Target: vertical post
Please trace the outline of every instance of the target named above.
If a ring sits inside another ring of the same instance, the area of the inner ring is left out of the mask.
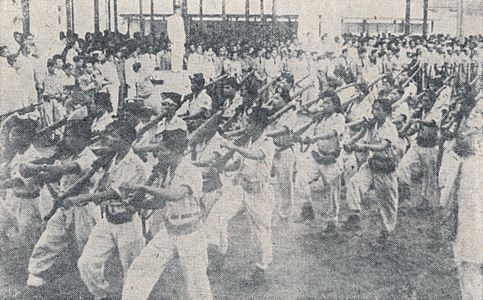
[[[458,0],[457,15],[457,29],[456,34],[459,38],[463,38],[464,34],[463,23],[464,9],[463,0]]]
[[[406,9],[405,16],[404,33],[405,35],[409,35],[410,33],[410,28],[411,10],[411,0],[406,0]]]
[[[190,40],[190,36],[191,30],[190,31],[191,24],[188,13],[187,0],[182,0],[181,5],[182,12],[182,16],[184,20],[185,28],[186,35],[188,40]]]
[[[143,0],[139,0],[139,9],[140,27],[140,32],[142,37],[144,37],[145,33],[145,22],[143,8]]]
[[[76,32],[75,31],[75,2],[74,0],[71,0],[71,15],[72,29],[72,33]]]
[[[200,0],[199,11],[199,20],[200,36],[201,36],[203,32],[203,0]]]
[[[155,25],[154,14],[154,0],[151,0],[150,3],[150,34],[152,35],[156,34],[154,32]]]
[[[100,31],[99,16],[99,0],[94,0],[94,28],[95,32],[99,32]]]
[[[30,15],[29,4],[29,0],[22,0],[22,6],[23,24],[23,31],[26,35],[26,33],[30,33]]]
[[[107,9],[107,27],[109,32],[113,31],[112,30],[112,26],[111,25],[112,21],[111,10],[111,0],[107,0],[107,5],[106,3]]]
[[[225,22],[226,22],[226,0],[222,0],[222,8],[221,6],[222,12],[222,21]]]
[[[264,19],[264,0],[260,0],[260,12],[261,20],[263,23]]]
[[[66,9],[66,18],[67,32],[68,34],[73,32],[72,23],[72,5],[71,0],[67,0],[65,1]]]
[[[114,1],[113,6],[114,22],[114,29],[117,34],[118,32],[118,11],[117,0],[112,0]]]
[[[260,23],[262,34],[262,38],[265,39],[265,23],[264,6],[264,1],[262,0],[260,0]]]
[[[245,31],[248,32],[249,24],[250,9],[249,2],[251,0],[245,0]]]
[[[422,34],[423,38],[427,38],[428,30],[428,8],[429,0],[423,0],[423,30]]]
[[[274,37],[276,24],[276,0],[272,0],[272,20],[271,27],[272,37]]]

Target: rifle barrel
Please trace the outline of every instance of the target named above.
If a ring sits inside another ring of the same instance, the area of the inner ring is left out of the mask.
[[[55,130],[62,127],[63,126],[67,123],[67,117],[66,119],[65,117],[60,120],[38,131],[37,130],[37,135],[41,135]]]

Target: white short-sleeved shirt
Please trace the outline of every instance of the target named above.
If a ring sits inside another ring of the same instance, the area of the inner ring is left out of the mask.
[[[396,126],[389,119],[385,119],[387,120],[380,126],[376,125],[368,132],[364,138],[364,141],[368,143],[379,143],[385,140],[389,141],[393,145],[397,143],[399,139],[399,135]],[[373,154],[371,150],[371,155]]]
[[[182,225],[197,220],[198,216],[201,212],[201,209],[199,201],[202,193],[202,189],[203,179],[201,170],[193,165],[188,157],[184,157],[175,170],[172,178],[170,181],[169,185],[173,187],[188,186],[193,193],[193,197],[187,197],[174,202],[167,202],[167,208],[166,217],[171,223],[175,222],[175,225]],[[182,215],[187,215],[192,213],[192,216],[184,219],[173,221],[170,217]]]
[[[146,168],[144,166],[144,162],[130,149],[128,153],[118,162],[116,162],[117,154],[114,158],[112,163],[108,171],[108,183],[110,188],[120,195],[124,195],[120,189],[120,186],[124,183],[143,184],[149,175]]]
[[[181,107],[177,110],[176,115],[180,116],[184,114],[195,115],[203,111],[203,109],[210,111],[212,107],[212,100],[210,96],[203,89],[198,96],[193,96],[193,98],[184,102]]]
[[[339,136],[343,134],[345,129],[345,120],[344,116],[340,113],[337,113],[333,114],[327,118],[315,124],[314,128],[313,126],[314,135],[318,135],[327,133],[331,131],[331,130],[335,130]]]
[[[80,168],[81,172],[78,174],[71,174],[63,176],[60,182],[60,187],[64,192],[76,181],[83,175],[89,171],[92,167],[92,163],[97,159],[97,157],[90,148],[85,148],[78,156],[70,158],[70,161],[78,164]],[[67,163],[64,161],[59,161],[55,163],[58,164]]]
[[[264,159],[255,160],[242,157],[242,165],[239,172],[246,178],[253,182],[263,182],[269,177],[270,173],[271,160],[273,159],[275,151],[275,146],[272,141],[265,136],[262,136],[256,141],[251,145],[247,148],[254,150],[254,149],[262,151],[264,154]]]
[[[173,177],[170,182],[170,186],[180,186],[182,185],[189,186],[193,192],[194,197],[200,197],[202,190],[202,185],[203,181],[202,176],[202,170],[192,164],[189,157],[185,156],[175,170]]]
[[[31,145],[24,154],[17,154],[10,163],[10,178],[19,178],[30,188],[36,189],[36,186],[29,184],[35,181],[31,178],[23,178],[20,173],[20,164],[37,159],[42,157],[40,153]],[[8,189],[7,192],[7,197],[11,197],[15,193],[15,189]]]
[[[229,100],[225,100],[225,102],[223,104],[223,115],[221,115],[225,118],[232,118],[235,114],[237,108],[243,104],[243,100],[241,96],[237,93],[233,99]]]

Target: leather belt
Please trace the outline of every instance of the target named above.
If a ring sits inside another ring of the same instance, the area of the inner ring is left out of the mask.
[[[199,213],[192,213],[188,214],[172,215],[170,215],[169,219],[176,219],[180,220],[189,218],[194,217],[199,215]]]

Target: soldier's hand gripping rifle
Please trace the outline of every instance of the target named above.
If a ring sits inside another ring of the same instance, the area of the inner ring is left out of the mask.
[[[50,220],[59,208],[64,207],[64,200],[77,194],[88,184],[93,175],[100,169],[106,165],[113,157],[112,155],[110,156],[104,156],[97,159],[93,162],[90,170],[86,174],[82,176],[76,181],[61,195],[51,184],[46,184],[47,187],[53,198],[53,205],[51,209],[48,214],[44,217],[44,221]]]
[[[0,123],[8,117],[12,115],[17,113],[21,115],[35,111],[35,109],[39,106],[43,104],[44,103],[39,103],[35,104],[32,104],[28,106],[12,111],[4,114],[0,115]]]
[[[372,119],[367,119],[364,117],[361,119],[353,122],[347,123],[345,127],[356,131],[357,133],[353,136],[343,145],[343,149],[347,152],[359,151],[358,146],[357,148],[356,144],[360,139],[364,137],[369,127],[373,126],[374,120]]]

